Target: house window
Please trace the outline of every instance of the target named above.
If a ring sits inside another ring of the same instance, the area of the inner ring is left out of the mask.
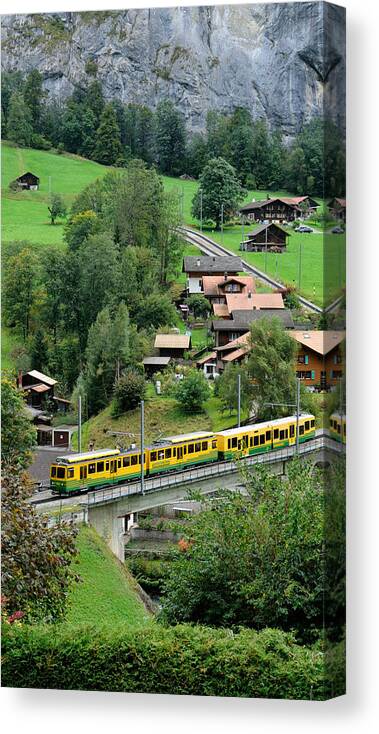
[[[96,464],[94,463],[92,463],[88,465],[88,473],[91,474],[95,473],[96,471]]]
[[[298,363],[303,364],[304,364],[305,360],[305,356],[303,355],[299,355],[298,358]]]
[[[102,460],[101,462],[97,462],[97,472],[103,472],[104,470],[104,463]],[[125,458],[124,461],[125,463]]]

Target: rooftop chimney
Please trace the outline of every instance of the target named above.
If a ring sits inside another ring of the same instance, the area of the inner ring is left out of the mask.
[[[199,257],[197,260],[197,267],[200,267],[201,262]]]
[[[213,262],[217,261],[216,260],[216,258],[214,255],[213,257]]]

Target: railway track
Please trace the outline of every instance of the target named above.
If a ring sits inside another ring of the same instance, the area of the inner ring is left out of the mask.
[[[205,235],[187,227],[178,227],[178,230],[187,242],[198,247],[207,255],[214,255],[218,256],[229,255],[234,256],[235,253],[220,245]],[[283,283],[275,280],[260,270],[256,267],[251,265],[241,258],[245,271],[250,272],[272,288],[279,289],[283,289]],[[340,298],[336,299],[334,302],[324,309],[301,296],[298,296],[300,303],[306,308],[316,313],[329,313],[335,310],[338,306],[340,302]]]

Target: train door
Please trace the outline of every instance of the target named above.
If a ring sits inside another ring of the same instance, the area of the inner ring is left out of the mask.
[[[249,438],[248,435],[245,435],[238,439],[238,450],[244,454],[244,455],[248,453],[249,442]]]
[[[87,479],[87,466],[85,465],[81,465],[80,468],[80,481],[85,482]]]
[[[181,462],[183,459],[183,446],[178,446],[177,449],[177,462]]]
[[[113,475],[117,474],[117,459],[115,460],[111,460],[110,463],[110,474]]]
[[[293,445],[296,441],[296,435],[295,424],[290,424],[289,427],[289,445]]]

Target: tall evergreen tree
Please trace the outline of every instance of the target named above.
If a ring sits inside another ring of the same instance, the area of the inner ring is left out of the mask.
[[[33,69],[28,75],[25,83],[23,96],[26,104],[30,110],[34,132],[39,132],[40,130],[41,116],[44,98],[46,94],[43,90],[43,78],[41,73],[37,69]]]
[[[100,82],[95,79],[89,86],[86,93],[85,100],[85,106],[89,108],[92,112],[95,120],[95,124],[96,128],[98,127],[105,104],[102,90],[102,86]]]
[[[123,158],[123,151],[120,136],[120,130],[117,121],[116,113],[112,104],[105,105],[105,107],[101,117],[99,126],[96,133],[96,143],[93,156],[97,161],[106,165],[114,165]]]
[[[31,112],[27,104],[25,103],[24,98],[20,92],[14,92],[11,96],[9,104],[7,127],[7,135],[8,139],[17,144],[26,147],[30,146],[33,132],[32,117]]]
[[[163,174],[177,175],[183,172],[185,165],[185,157],[186,135],[184,120],[182,116],[171,101],[165,100],[158,104],[156,115],[156,132],[155,136],[158,165]]]

